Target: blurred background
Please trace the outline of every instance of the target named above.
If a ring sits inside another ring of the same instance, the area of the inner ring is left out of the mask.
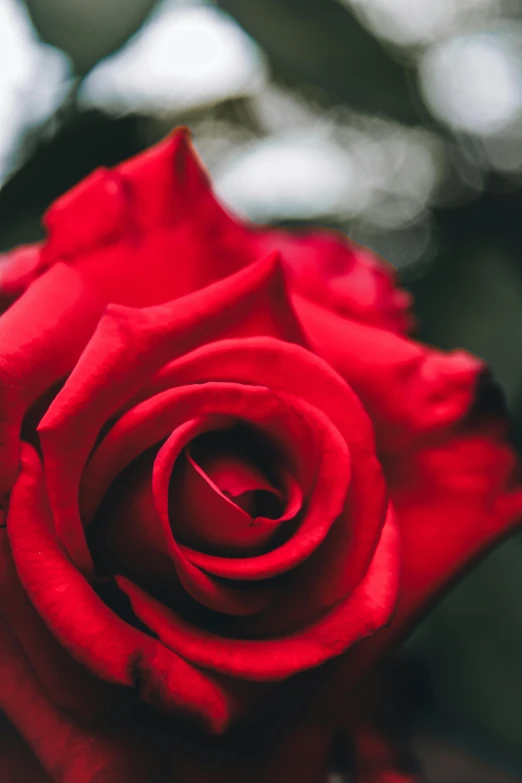
[[[421,338],[444,347],[462,346],[486,358],[506,391],[519,446],[522,441],[522,0],[163,0],[0,0],[0,251],[41,237],[40,216],[50,202],[97,166],[114,164],[161,138],[176,124],[188,124],[222,199],[237,212],[258,221],[290,225],[319,223],[339,228],[391,261],[415,296]],[[432,781],[498,781],[522,777],[522,536],[503,544],[466,578],[409,639],[403,655],[421,675],[415,686],[416,750]]]

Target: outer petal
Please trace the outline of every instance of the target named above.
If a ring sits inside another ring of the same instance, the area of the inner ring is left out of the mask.
[[[41,242],[33,245],[21,246],[8,253],[0,254],[0,312],[8,308],[45,269],[45,264],[42,258]]]
[[[408,331],[413,326],[413,318],[410,314],[411,296],[395,286],[395,269],[368,249],[358,245],[339,232],[323,229],[315,229],[302,232],[272,229],[253,230],[252,235],[261,254],[276,249],[281,253],[291,289],[297,293],[344,316],[396,332]]]
[[[20,430],[23,417],[32,404],[45,392],[70,371],[92,334],[103,310],[104,305],[82,281],[74,271],[61,264],[57,265],[34,284],[27,293],[0,318],[0,494],[9,489],[17,473]]]
[[[37,276],[49,266],[61,260],[73,265],[79,273],[106,301],[138,307],[150,306],[193,292],[246,266],[258,257],[247,229],[225,212],[214,197],[207,176],[191,146],[186,129],[181,128],[156,146],[111,170],[98,169],[53,204],[43,219],[49,237],[43,244],[17,249],[10,254],[0,279],[0,298],[13,299]]]
[[[66,556],[50,529],[49,513],[39,458],[31,447],[25,445],[22,456],[22,472],[12,492],[8,521],[9,536],[18,573],[29,598],[52,632],[73,656],[98,676],[113,683],[137,688],[141,697],[161,708],[190,714],[212,731],[222,731],[236,710],[235,702],[212,677],[198,671],[154,639],[124,622],[102,602]]]
[[[366,576],[349,598],[340,602],[320,619],[302,631],[276,639],[248,641],[222,638],[192,626],[124,577],[117,577],[118,584],[129,597],[136,615],[152,629],[166,645],[197,665],[229,676],[258,681],[283,679],[306,669],[316,666],[337,655],[387,622],[395,604],[397,589],[397,533],[392,515],[383,529],[380,542]]]
[[[450,435],[411,454],[390,467],[390,488],[397,510],[401,534],[401,596],[393,625],[385,635],[395,633],[418,613],[464,567],[502,535],[507,533],[522,516],[522,488],[516,489],[513,481],[516,458],[513,452],[502,440],[502,425],[484,422],[469,426],[463,425]]]
[[[17,642],[31,660],[33,669],[48,697],[55,706],[72,712],[87,719],[104,715],[112,702],[110,690],[82,666],[72,659],[51,634],[28,599],[19,581],[12,558],[6,528],[0,530],[0,614],[16,637]]]
[[[154,757],[141,747],[140,737],[115,733],[90,726],[82,726],[69,715],[56,709],[48,699],[33,671],[30,662],[20,649],[12,633],[0,617],[0,707],[33,750],[37,758],[52,780],[64,783],[91,783],[97,780],[119,783],[124,780],[146,783],[156,776]]]
[[[194,291],[235,272],[269,252],[281,250],[292,290],[343,315],[398,332],[408,330],[412,324],[409,295],[396,287],[392,268],[366,248],[358,246],[340,233],[321,229],[299,233],[244,224],[223,209],[214,195],[208,177],[190,144],[186,129],[181,128],[156,146],[111,170],[99,169],[55,202],[43,218],[49,239],[41,244],[20,248],[9,254],[0,272],[0,297],[9,304],[43,271],[58,260],[68,261],[107,301],[140,307],[153,305]]]
[[[522,489],[515,471],[516,457],[504,441],[502,423],[492,421],[476,422],[473,417],[449,434],[442,434],[438,440],[398,460],[390,475],[391,492],[397,507],[401,546],[401,589],[398,605],[392,623],[346,655],[322,702],[325,709],[329,698],[344,688],[350,689],[370,666],[401,638],[430,603],[478,556],[486,551],[502,536],[510,533],[522,516]]]
[[[369,414],[376,431],[378,452],[394,458],[398,451],[412,448],[413,444],[445,428],[450,428],[466,414],[473,402],[480,382],[486,371],[482,362],[462,350],[447,354],[390,332],[343,318],[301,297],[293,296],[294,306],[312,349],[338,371],[355,390]]]

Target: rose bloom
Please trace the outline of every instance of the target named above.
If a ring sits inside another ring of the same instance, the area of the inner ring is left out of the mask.
[[[335,741],[353,731],[359,781],[400,779],[372,770],[371,716],[357,692],[363,677],[458,572],[514,525],[522,507],[514,454],[506,443],[501,401],[484,364],[465,352],[444,353],[410,340],[409,296],[395,287],[392,270],[369,251],[330,231],[289,232],[241,223],[220,206],[183,129],[153,149],[111,170],[99,169],[52,205],[44,217],[47,239],[5,255],[0,273],[3,314],[0,320],[0,477],[4,520],[0,534],[0,686],[2,782],[62,781],[66,783],[177,781],[325,781]]]

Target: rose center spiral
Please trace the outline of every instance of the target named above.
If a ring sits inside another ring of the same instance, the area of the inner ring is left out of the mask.
[[[295,502],[283,458],[276,446],[255,429],[245,425],[238,425],[206,432],[193,439],[176,461],[170,482],[169,495],[169,513],[173,534],[181,543],[207,551],[225,552],[232,555],[265,547],[277,533],[281,523],[288,521],[287,509],[290,501]],[[292,517],[296,509],[291,509]]]

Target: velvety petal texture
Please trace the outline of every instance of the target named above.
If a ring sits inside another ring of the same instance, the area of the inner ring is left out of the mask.
[[[505,420],[484,364],[465,352],[444,353],[410,340],[410,302],[386,264],[338,233],[315,228],[302,233],[245,224],[222,209],[183,128],[156,147],[113,169],[97,170],[51,206],[43,220],[48,235],[41,244],[16,249],[0,260],[0,493],[0,745],[0,757],[12,780],[126,783],[133,781],[323,783],[333,764],[334,740],[349,728],[357,750],[357,783],[395,779],[394,756],[356,695],[363,677],[461,571],[517,523],[522,511],[522,491],[516,457],[507,443]],[[2,724],[13,741],[10,748],[1,742]]]

